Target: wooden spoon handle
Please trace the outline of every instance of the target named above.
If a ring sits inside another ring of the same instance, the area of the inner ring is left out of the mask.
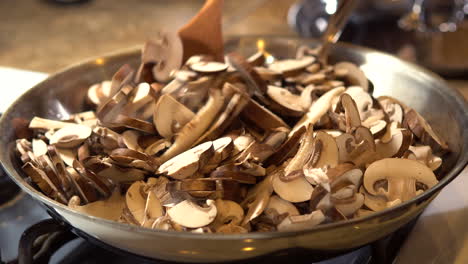
[[[223,0],[207,0],[201,10],[187,24],[180,28],[178,32],[183,44],[184,49],[183,62],[184,62],[189,58],[194,55],[204,54],[213,56],[216,61],[224,62],[223,38],[222,35],[222,14]]]

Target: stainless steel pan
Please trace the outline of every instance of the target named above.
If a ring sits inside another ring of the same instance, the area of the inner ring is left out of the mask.
[[[306,230],[291,232],[273,232],[232,235],[208,234],[199,234],[154,230],[122,224],[78,213],[44,196],[25,181],[19,162],[13,153],[15,134],[14,126],[20,119],[29,120],[35,116],[50,118],[62,118],[71,113],[85,110],[83,104],[87,88],[92,84],[109,78],[124,62],[136,65],[140,58],[139,49],[135,48],[83,62],[52,75],[46,80],[32,88],[17,100],[4,114],[0,122],[0,160],[9,176],[26,192],[49,209],[58,221],[64,221],[79,233],[116,248],[146,257],[176,261],[205,262],[240,260],[267,254],[288,248],[299,248],[308,250],[315,254],[325,254],[352,249],[382,238],[417,217],[444,186],[454,179],[466,165],[468,160],[468,108],[466,102],[461,95],[451,88],[439,77],[419,67],[383,53],[351,45],[339,44],[332,51],[331,61],[350,60],[360,65],[373,83],[375,95],[391,95],[418,110],[449,143],[452,152],[445,157],[445,161],[439,175],[441,179],[437,185],[420,196],[387,210],[363,218],[323,225]],[[295,48],[300,44],[317,45],[313,40],[274,37],[264,38],[267,51],[278,56],[294,56]],[[227,50],[236,50],[248,54],[254,51],[258,37],[242,37],[229,40],[226,46]]]

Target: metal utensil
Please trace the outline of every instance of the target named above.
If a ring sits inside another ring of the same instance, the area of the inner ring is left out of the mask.
[[[338,4],[337,8],[334,14],[331,16],[326,30],[322,37],[322,46],[320,50],[318,58],[323,64],[327,64],[327,60],[329,51],[331,45],[335,44],[338,40],[344,27],[350,16],[352,12],[355,8],[357,4],[358,0],[341,0]]]

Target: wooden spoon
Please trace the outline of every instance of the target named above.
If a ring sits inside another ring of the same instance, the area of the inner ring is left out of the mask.
[[[180,28],[178,32],[183,44],[184,49],[183,62],[184,62],[193,55],[197,55],[204,54],[213,56],[216,61],[224,62],[223,38],[222,35],[222,25],[221,21],[222,17],[222,12],[223,0],[207,0],[202,8],[187,24]]]

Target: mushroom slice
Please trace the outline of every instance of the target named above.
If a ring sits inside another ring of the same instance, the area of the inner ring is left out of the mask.
[[[158,168],[157,173],[165,174],[170,177],[176,179],[184,179],[194,174],[207,163],[214,153],[213,143],[210,141],[197,146],[178,155],[169,160],[164,163]]]
[[[85,204],[98,200],[98,195],[95,188],[83,178],[80,175],[73,167],[67,167],[66,170],[70,180],[71,180],[72,185],[76,188],[77,193]]]
[[[283,199],[276,195],[272,195],[270,198],[268,203],[264,212],[264,214],[274,222],[278,216],[291,216],[300,215],[300,213],[296,207],[291,203]]]
[[[227,64],[218,62],[210,61],[202,61],[191,64],[190,63],[190,68],[194,71],[201,73],[205,73],[209,74],[214,73],[219,73],[227,70],[228,66]]]
[[[289,231],[309,229],[310,228],[320,224],[321,223],[325,220],[325,216],[322,212],[321,210],[316,210],[309,214],[302,215],[290,216],[286,217],[276,228],[280,231]]]
[[[76,158],[77,160],[77,151],[76,149],[64,148],[60,148],[56,147],[56,151],[60,157],[67,166],[73,166],[73,162]]]
[[[97,201],[83,205],[79,205],[79,197],[75,196],[70,199],[69,207],[79,212],[101,218],[116,221],[120,218],[121,213],[125,206],[125,200],[123,195],[121,195],[119,191],[114,191],[110,197],[105,200]],[[75,197],[75,201],[71,200]]]
[[[338,164],[339,160],[339,152],[337,144],[335,140],[332,136],[327,133],[322,131],[318,131],[315,136],[316,143],[321,145],[318,158],[314,165],[315,168],[331,167],[332,168]]]
[[[404,122],[409,129],[413,132],[416,137],[420,139],[423,144],[427,144],[433,148],[439,145],[443,150],[447,150],[448,146],[446,142],[435,133],[427,121],[413,109],[412,109],[405,113],[405,117]]]
[[[110,127],[115,127],[113,128],[123,127],[137,130],[146,133],[151,134],[155,134],[156,132],[154,125],[152,123],[142,120],[130,117],[125,115],[120,114],[115,117],[115,119],[111,122],[113,123],[108,123],[109,128]]]
[[[266,166],[274,165],[283,163],[283,162],[295,153],[300,144],[299,144],[306,130],[306,127],[302,127],[302,128],[292,135],[293,136],[288,137],[278,149],[277,148],[274,154],[273,154],[264,162]]]
[[[176,100],[169,94],[164,94],[158,100],[154,109],[153,120],[155,126],[159,134],[167,139],[171,139],[177,131],[177,127],[181,128],[191,120],[193,119],[195,115],[192,111],[182,104]]]
[[[140,151],[141,153],[142,149],[138,144],[138,138],[140,137],[140,133],[137,131],[131,130],[127,130],[121,134],[121,136],[122,140],[126,147],[132,150],[139,151]]]
[[[387,144],[377,140],[376,147],[376,151],[380,159],[385,158],[397,157],[401,157],[407,151],[410,146],[412,142],[412,135],[411,131],[404,129],[398,129],[392,136],[391,140]]]
[[[300,59],[295,59],[277,60],[272,63],[268,65],[268,68],[274,71],[281,72],[285,78],[286,77],[293,76],[302,71],[307,67],[314,63],[316,61],[315,57],[311,56],[305,56]]]
[[[389,97],[380,97],[379,96],[378,101],[382,107],[383,111],[386,113],[389,118],[390,122],[395,122],[399,124],[403,124],[404,111],[403,107],[394,99]]]
[[[194,118],[190,121],[183,127],[175,138],[175,140],[171,147],[160,157],[161,161],[164,162],[181,153],[185,151],[204,133],[211,123],[216,117],[222,108],[224,104],[224,97],[219,89],[210,89],[210,96],[207,102],[197,113]]]
[[[147,195],[147,197],[144,212],[144,218],[142,222],[142,226],[150,225],[148,224],[153,222],[149,219],[156,219],[164,215],[164,209],[160,201],[156,196],[154,192],[150,190]]]
[[[29,124],[29,128],[31,129],[50,130],[54,130],[63,128],[72,124],[72,123],[47,119],[38,117],[34,117],[30,122]]]
[[[109,197],[112,193],[111,189],[106,185],[105,181],[102,180],[98,178],[95,173],[91,171],[86,169],[77,159],[73,163],[73,168],[79,173],[81,177],[88,180],[91,184],[99,193],[105,197]]]
[[[242,221],[241,226],[245,226],[253,219],[259,216],[265,209],[268,204],[271,195],[273,191],[272,184],[272,175],[269,175],[261,182],[251,189],[249,191],[243,202],[241,204],[242,207],[247,207],[248,209],[247,213]]]
[[[122,168],[115,165],[113,165],[97,172],[95,172],[97,176],[104,178],[109,179],[114,183],[128,183],[136,181],[143,180],[147,172],[144,171],[139,169],[133,168]]]
[[[364,197],[364,205],[366,206],[373,211],[377,212],[386,209],[388,205],[386,196],[380,195],[373,195],[366,191],[366,190],[363,185],[359,191]]]
[[[171,218],[171,220],[180,225],[189,228],[196,228],[203,227],[208,225],[215,220],[217,213],[217,208],[213,200],[207,200],[206,203],[207,207],[202,207],[189,200],[185,200],[171,208],[166,212]],[[189,215],[191,217],[186,217]]]
[[[146,201],[145,197],[142,196],[142,191],[145,185],[146,184],[142,181],[135,181],[129,188],[126,193],[125,199],[126,205],[130,212],[133,216],[134,218],[140,225],[143,224],[146,217],[145,213]]]
[[[349,94],[345,93],[340,96],[340,99],[338,105],[340,105],[344,108],[345,112],[346,132],[350,133],[355,130],[355,129],[361,125],[361,120],[359,112],[356,104],[352,97]]]
[[[97,83],[89,87],[87,93],[87,101],[92,104],[94,105],[98,105],[108,98],[110,95],[111,81],[106,80],[100,83]]]
[[[265,62],[265,56],[264,52],[260,51],[258,51],[246,59],[248,63],[252,66],[262,66]]]
[[[244,57],[237,53],[233,52],[226,56],[228,63],[238,71],[250,90],[248,94],[253,94],[259,99],[263,102],[265,102],[264,94],[268,88],[266,83]]]
[[[289,128],[289,126],[279,117],[266,108],[261,105],[253,99],[250,99],[246,106],[243,110],[241,114],[243,119],[266,131],[272,130],[279,127],[284,127]]]
[[[398,132],[400,130],[399,123],[395,122],[391,122],[386,128],[386,129],[383,135],[381,136],[380,141],[383,143],[388,143],[392,140],[392,136]]]
[[[320,120],[321,117],[329,110],[332,105],[333,100],[346,90],[344,87],[337,87],[327,92],[311,105],[306,114],[299,120],[291,131],[289,136],[291,136],[302,127],[311,124],[313,125]]]
[[[60,184],[64,191],[68,193],[69,189],[73,186],[71,186],[71,182],[67,174],[65,165],[54,146],[49,146],[47,152],[50,158],[50,160],[55,171],[60,181]]]
[[[165,139],[161,139],[156,141],[155,142],[147,147],[144,151],[144,153],[151,156],[155,155],[161,151],[167,148],[171,145],[170,141],[169,141]]]
[[[48,196],[52,196],[54,192],[53,184],[52,183],[48,178],[44,171],[43,171],[35,166],[30,162],[26,162],[22,167],[22,169],[31,179],[39,188],[44,194]]]
[[[215,203],[217,210],[217,214],[215,219],[210,225],[216,230],[222,226],[227,224],[236,225],[236,226],[240,224],[244,217],[244,211],[240,205],[234,201],[217,199]]]
[[[366,190],[373,195],[384,195],[389,202],[399,199],[402,203],[410,199],[411,199],[417,195],[416,184],[419,183],[424,185],[425,187],[430,188],[439,182],[431,169],[417,161],[405,159],[387,158],[373,162],[367,169],[364,175],[363,184]],[[376,186],[376,183],[384,179],[387,183],[387,191],[382,187]],[[387,168],[393,168],[390,170]]]
[[[369,85],[368,84],[368,80],[363,71],[356,65],[350,62],[340,62],[334,65],[334,67],[335,71],[343,71],[341,70],[347,71],[346,78],[346,79],[350,85],[356,85],[362,87],[363,90],[367,92],[368,90]]]
[[[379,120],[377,121],[372,123],[368,126],[365,126],[369,128],[374,138],[378,138],[382,136],[386,131],[387,126],[387,122],[383,120]]]
[[[33,139],[32,142],[32,149],[33,153],[36,157],[41,156],[46,154],[48,149],[47,146],[47,145],[43,140],[39,139]]]
[[[77,146],[90,136],[92,132],[91,128],[83,125],[75,124],[70,124],[70,125],[63,127],[53,134],[49,142],[51,145],[55,145],[58,147],[68,148],[72,148]]]
[[[408,155],[408,159],[413,159],[418,161],[424,164],[433,170],[433,171],[440,167],[442,163],[442,159],[441,158],[434,155],[433,156],[432,149],[428,146],[410,146],[409,149],[410,154]]]
[[[121,88],[129,83],[132,79],[134,74],[134,71],[129,64],[124,64],[124,65],[120,67],[118,71],[114,74],[112,78],[111,85],[109,93],[109,97],[113,97]]]
[[[263,67],[254,67],[254,68],[256,72],[263,80],[268,81],[273,81],[280,80],[282,76],[283,75],[279,72]]]
[[[352,215],[360,209],[363,205],[365,199],[363,194],[357,193],[355,196],[354,201],[346,203],[337,203],[335,204],[335,208],[345,216],[348,217],[352,216]]]
[[[308,201],[310,198],[314,189],[310,183],[303,176],[286,182],[280,179],[280,173],[284,173],[283,171],[279,171],[274,174],[272,181],[273,190],[283,199],[293,203],[300,202]]]
[[[202,173],[206,173],[211,171],[217,167],[221,162],[229,157],[234,147],[233,141],[231,138],[227,137],[223,137],[213,141],[214,154],[207,163],[201,170]]]
[[[345,93],[350,95],[356,104],[357,109],[358,109],[361,120],[364,121],[366,118],[367,112],[371,109],[373,105],[373,101],[372,96],[361,87],[357,86],[352,86],[348,88],[347,88],[345,92]]]
[[[301,103],[301,96],[293,94],[286,89],[272,85],[268,85],[267,92],[266,92],[269,97],[270,98],[283,109],[278,109],[282,114],[289,115],[297,116],[301,115],[306,109],[303,108]],[[272,105],[269,107],[273,107]]]
[[[176,32],[164,32],[160,31],[144,45],[147,47],[142,51],[148,54],[156,64],[153,68],[153,74],[156,79],[161,82],[167,82],[170,78],[171,74],[174,70],[178,70],[182,66],[183,51],[182,42],[179,36]]]

